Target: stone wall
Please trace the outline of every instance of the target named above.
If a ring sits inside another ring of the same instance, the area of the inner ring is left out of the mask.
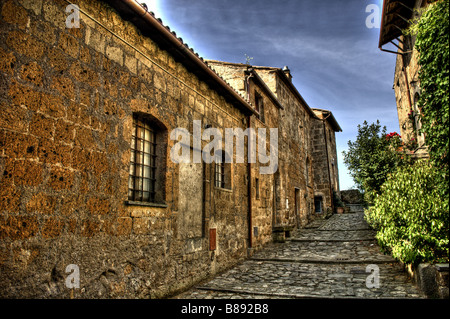
[[[325,207],[331,209],[330,182],[328,170],[331,174],[332,189],[339,193],[339,183],[335,135],[335,131],[329,122],[325,120],[326,133],[323,129],[322,112],[317,116],[299,95],[292,83],[291,72],[272,67],[260,67],[243,64],[213,61],[207,63],[236,89],[245,95],[250,92],[249,98],[254,102],[253,89],[246,81],[245,69],[255,70],[256,74],[249,77],[249,83],[253,83],[256,76],[264,83],[256,86],[258,92],[264,89],[272,92],[278,102],[281,106],[278,110],[279,118],[277,126],[279,131],[279,168],[274,180],[276,209],[274,213],[274,219],[273,226],[285,226],[302,227],[315,218],[324,214],[316,215],[314,207],[314,195],[320,195],[324,197]]]
[[[313,213],[313,184],[306,178],[312,178],[312,143],[310,133],[310,127],[312,120],[312,116],[308,111],[308,106],[294,93],[295,89],[292,84],[290,77],[286,76],[282,70],[277,68],[263,67],[257,67],[255,68],[268,87],[275,95],[283,107],[280,111],[280,119],[279,134],[280,138],[279,149],[279,170],[277,178],[276,193],[277,209],[275,225],[280,226],[288,226],[303,227],[314,218]],[[306,166],[308,162],[310,166]]]
[[[252,117],[250,125],[257,133],[259,128],[266,128],[266,141],[270,140],[269,132],[270,128],[279,128],[279,107],[277,106],[264,83],[257,80],[258,75],[255,73],[250,65],[224,62],[218,61],[207,61],[208,65],[214,70],[233,87],[244,96],[248,97],[254,108],[256,107],[256,94],[262,101],[264,116],[256,116]],[[252,241],[252,247],[258,249],[272,240],[272,230],[274,225],[275,211],[275,186],[277,174],[261,174],[260,167],[268,165],[260,164],[258,158],[255,164],[251,164],[251,187],[252,209],[251,213],[252,217],[251,223]],[[267,146],[266,155],[270,155],[270,148]]]
[[[214,188],[214,165],[205,164],[201,167],[180,167],[169,160],[168,150],[176,143],[165,137],[165,156],[160,157],[165,169],[161,193],[164,205],[137,205],[127,201],[133,114],[144,114],[158,122],[168,132],[177,127],[191,128],[194,119],[218,128],[233,127],[245,128],[245,115],[216,91],[200,80],[148,37],[143,36],[135,26],[123,20],[116,11],[103,2],[90,0],[74,1],[84,11],[101,23],[104,28],[82,13],[80,28],[69,29],[65,27],[65,1],[46,1],[9,0],[1,2],[0,13],[1,34],[0,49],[1,60],[0,133],[0,294],[2,298],[19,297],[32,298],[73,297],[77,298],[162,297],[188,286],[235,263],[246,256],[248,241],[247,166],[233,163],[231,171],[233,190]],[[79,266],[81,288],[72,290],[65,288],[66,267],[72,264]],[[191,187],[195,183],[196,195],[202,190],[201,196],[179,197],[179,192]],[[210,228],[216,231],[216,250],[210,250]],[[203,198],[202,205],[186,203]],[[127,45],[110,31],[124,39]]]
[[[4,298],[157,298],[169,296],[235,264],[247,256],[249,247],[259,248],[271,241],[274,226],[302,227],[314,218],[315,173],[313,115],[304,101],[298,98],[288,77],[278,68],[254,68],[261,80],[251,79],[247,88],[245,81],[247,66],[237,66],[226,78],[243,97],[232,100],[227,93],[231,87],[201,78],[186,61],[177,60],[176,56],[158,45],[152,34],[146,36],[104,1],[86,0],[72,1],[82,9],[80,28],[66,28],[66,0],[6,0],[0,2],[0,261],[0,296]],[[201,121],[203,130],[208,127],[218,128],[224,137],[226,128],[279,128],[278,171],[274,174],[260,175],[261,164],[236,163],[236,154],[232,153],[233,163],[224,165],[226,183],[218,187],[215,182],[216,164],[176,164],[170,158],[170,151],[177,142],[168,138],[174,128],[184,128],[193,133],[193,121]],[[132,153],[133,118],[136,114],[148,120],[155,129],[157,149],[156,192],[154,203],[141,203],[129,200],[130,160]],[[246,98],[255,106],[255,93],[260,96],[264,105],[264,120],[245,109]],[[65,283],[74,264],[80,271],[80,288],[68,289]]]
[[[362,193],[358,190],[356,189],[352,189],[354,190],[341,190],[341,197],[342,201],[346,204],[364,204],[364,197]]]
[[[417,157],[427,157],[427,151],[425,143],[425,136],[417,131],[421,128],[420,117],[420,111],[418,107],[418,100],[420,96],[419,66],[418,62],[419,54],[415,47],[416,36],[401,36],[402,43],[398,43],[402,49],[398,52],[409,52],[403,55],[397,55],[393,88],[395,92],[400,132],[401,137],[405,143],[411,143],[413,139],[416,143],[416,148],[410,152]],[[428,4],[425,2],[419,1],[415,1],[415,10],[414,15],[418,15],[417,9]],[[415,116],[409,116],[413,110]]]

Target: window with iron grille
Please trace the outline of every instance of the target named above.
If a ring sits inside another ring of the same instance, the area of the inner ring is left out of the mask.
[[[219,152],[221,153],[216,153],[215,164],[215,186],[221,188],[225,188],[225,159],[224,152]]]
[[[156,152],[157,148],[156,139],[156,132],[148,122],[136,116],[133,119],[133,128],[131,148],[131,154],[128,197],[129,201],[146,202],[155,202],[156,184]]]
[[[255,96],[255,104],[256,110],[259,114],[259,119],[263,122],[265,122],[264,111],[264,106],[263,99],[260,95],[256,93]]]

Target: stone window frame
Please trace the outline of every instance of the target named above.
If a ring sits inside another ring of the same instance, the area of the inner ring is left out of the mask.
[[[255,109],[258,114],[258,118],[261,122],[265,123],[264,103],[264,101],[262,95],[261,95],[255,91]]]
[[[223,150],[219,150],[215,152],[214,171],[214,184],[215,188],[225,190],[232,190],[231,173],[231,163],[226,163],[226,152]]]
[[[314,212],[317,214],[322,214],[324,212],[323,197],[322,195],[315,195],[314,198]],[[317,206],[321,207],[319,208],[321,209],[317,210]],[[319,205],[316,204],[319,203]]]
[[[225,167],[224,154],[223,151],[221,155],[216,153],[215,162],[215,177],[214,182],[215,180],[215,187],[220,188],[225,188]]]

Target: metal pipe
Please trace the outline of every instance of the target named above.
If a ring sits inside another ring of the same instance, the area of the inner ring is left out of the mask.
[[[407,6],[403,3],[400,1],[397,2],[397,3],[402,6],[406,8],[412,12],[414,12],[414,9],[409,7],[410,6]]]
[[[397,13],[394,14],[403,20],[408,24],[410,24],[410,21],[404,17]]]
[[[403,48],[402,48],[394,42],[392,41],[389,42],[398,48],[398,49],[403,51]]]
[[[248,170],[248,230],[249,244],[249,248],[253,248],[253,243],[252,239],[253,235],[252,228],[253,228],[252,217],[252,203],[253,205],[252,196],[252,167],[250,159],[248,158],[247,168]],[[247,97],[250,102],[250,80],[253,76],[252,69],[250,68],[247,70],[250,74],[245,77]],[[251,124],[251,116],[247,116],[247,127],[250,134]],[[247,157],[251,153],[251,149],[250,136],[249,134],[248,140],[248,144]]]
[[[248,224],[248,228],[249,244],[249,248],[253,248],[252,234],[252,230],[253,226],[252,221],[252,173],[252,167],[250,159],[248,157],[248,165],[247,163],[248,171]],[[250,135],[251,133],[249,133],[248,143],[248,149],[247,156],[252,153],[250,151],[251,144],[250,141]],[[248,119],[248,124],[247,126],[249,130],[249,132],[251,131],[251,116],[248,116],[247,121]]]
[[[397,37],[396,40],[403,45],[405,43]]]
[[[408,98],[408,99],[410,110],[412,110],[412,103],[410,89],[409,82],[405,66],[404,60],[404,56],[402,56],[402,61],[403,67],[402,67],[404,75],[407,88]]]
[[[395,54],[399,55],[403,55],[403,53],[401,53],[389,50],[383,49],[381,46],[379,49],[384,52],[392,53]]]
[[[327,162],[327,167],[329,180],[330,190],[330,201],[332,213],[334,213],[333,191],[332,181],[331,177],[330,166],[329,155],[328,150],[328,146],[326,128],[326,119],[327,119],[326,117],[323,121],[324,136],[325,142],[325,147]]]

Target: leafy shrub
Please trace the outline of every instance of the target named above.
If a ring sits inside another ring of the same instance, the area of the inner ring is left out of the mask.
[[[395,173],[391,174],[381,188],[381,195],[376,196],[373,207],[366,211],[366,219],[370,225],[378,231],[376,236],[379,244],[385,252],[391,253],[393,257],[405,263],[432,262],[448,262],[449,252],[449,242],[448,238],[449,224],[448,220],[449,214],[449,204],[446,198],[439,189],[435,187],[435,182],[441,173],[433,168],[428,161],[419,161],[411,166],[399,167]]]

